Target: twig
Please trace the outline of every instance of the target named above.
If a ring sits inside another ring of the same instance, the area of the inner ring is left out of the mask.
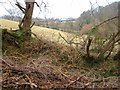
[[[6,86],[3,86],[3,88],[13,87],[26,85],[30,85],[30,83],[17,83],[15,84],[10,84]],[[37,87],[37,85],[33,83],[32,82],[32,86]]]
[[[106,61],[107,59],[110,55],[114,47],[115,41],[115,34],[113,32],[113,42],[111,46],[110,52],[109,53],[105,58]]]
[[[9,63],[2,59],[3,62],[8,66],[10,67],[8,69],[13,71],[20,72],[24,74],[25,74],[31,75],[31,73],[37,73],[39,75],[43,74],[42,75],[44,74],[37,69],[32,68],[30,67],[26,67],[14,66],[10,65]]]
[[[35,24],[35,22],[33,22],[33,24],[29,27],[32,28]]]
[[[34,84],[33,84],[30,78],[29,78],[27,74],[25,74],[26,78],[29,80],[30,86],[33,90],[33,85],[36,87],[38,86]]]
[[[58,70],[64,77],[68,78],[69,77],[60,70],[59,68]]]
[[[120,35],[120,32],[117,32],[114,36],[114,38],[111,38],[107,44],[106,42],[106,45],[102,47],[102,49],[97,56],[98,59],[103,59],[103,56],[106,51],[108,51],[111,46],[112,43],[115,39],[115,43],[120,40],[120,39],[116,37]]]
[[[14,66],[11,65],[3,59],[2,60],[3,64],[4,63],[11,68]]]
[[[70,44],[74,44],[77,45],[81,43],[76,43],[73,41],[76,37],[76,36],[72,38],[69,42],[59,33],[60,37],[63,38],[66,43],[72,45]]]
[[[82,88],[84,88],[84,89],[88,87],[86,86],[90,86],[88,85],[95,83],[100,83],[104,81],[102,80],[97,79],[95,80],[94,80],[85,84]]]
[[[71,44],[62,36],[59,32],[60,37],[62,37],[67,44]]]
[[[7,51],[6,49],[3,55],[5,56],[7,52]]]
[[[56,67],[54,66],[48,65],[44,65],[46,66],[40,66],[43,67],[47,67],[51,68],[57,72],[58,72],[65,77],[67,78],[69,77],[60,70],[61,69],[56,69]]]
[[[39,41],[41,41],[37,36],[35,33],[31,32],[29,33],[33,34]]]
[[[82,78],[84,75],[80,75],[82,76],[79,76],[76,80],[72,81],[67,85],[65,86],[68,87]]]
[[[17,5],[19,9],[25,14],[26,9],[22,7],[19,3],[20,2],[16,2],[16,7]]]
[[[104,21],[92,28],[93,29],[102,25],[103,24],[108,22],[114,19],[119,18],[119,16],[115,16],[113,17],[108,19]]]

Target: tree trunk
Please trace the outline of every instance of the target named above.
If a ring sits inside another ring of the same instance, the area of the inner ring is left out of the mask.
[[[92,40],[92,38],[89,38],[87,43],[86,50],[87,58],[91,57],[90,56],[90,54],[89,50]]]
[[[22,30],[24,31],[25,35],[25,39],[28,39],[26,40],[30,39],[31,35],[31,26],[30,28],[32,21],[32,17],[34,5],[34,2],[27,2],[27,0],[26,1],[26,3],[25,1],[26,5],[25,14],[23,19],[23,23]],[[33,0],[33,1],[34,1],[35,0]]]

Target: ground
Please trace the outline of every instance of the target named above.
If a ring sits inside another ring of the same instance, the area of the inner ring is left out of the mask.
[[[115,73],[117,72],[116,69],[117,61],[110,60],[97,65],[93,63],[95,66],[94,67],[89,64],[85,64],[87,63],[83,61],[85,60],[75,59],[78,58],[77,53],[74,49],[67,46],[58,46],[55,44],[41,41],[41,43],[35,42],[35,41],[31,43],[27,43],[25,48],[23,49],[18,48],[14,46],[9,45],[3,54],[3,65],[2,63],[3,69],[3,78],[2,82],[3,84],[3,88],[21,88],[19,89],[30,88],[71,88],[69,87],[76,88],[114,88],[118,87],[118,78]],[[72,55],[70,56],[65,56],[65,54]],[[80,60],[79,62],[76,60]],[[70,61],[65,61],[68,60]]]
[[[1,61],[2,61],[2,70],[3,70],[1,83],[4,85],[2,87],[8,90],[8,89],[12,89],[16,88],[21,90],[33,88],[37,88],[38,90],[41,88],[48,88],[46,89],[53,88],[71,88],[69,87],[76,88],[118,88],[119,82],[118,78],[119,74],[118,67],[118,61],[112,59],[114,58],[110,57],[106,60],[100,61],[96,61],[94,57],[98,54],[96,52],[92,53],[94,55],[86,60],[84,55],[86,54],[82,53],[82,49],[77,48],[77,49],[69,45],[57,43],[58,38],[55,37],[59,35],[60,32],[62,36],[67,36],[68,34],[68,39],[70,40],[72,36],[72,34],[62,32],[45,28],[38,27],[34,26],[36,27],[33,27],[33,32],[37,34],[38,37],[42,35],[43,34],[42,38],[36,39],[36,37],[32,38],[30,42],[26,42],[23,44],[19,44],[17,45],[15,41],[11,41],[10,37],[5,38],[3,38],[8,40],[3,41],[2,49],[3,57]],[[18,23],[1,19],[3,23],[1,24],[2,28],[5,27],[9,29],[12,27],[12,29],[16,29],[17,24]],[[61,40],[65,42],[64,39],[59,37],[60,42]],[[43,39],[43,38],[45,34],[46,39]],[[52,42],[55,40],[56,40],[56,42]],[[52,38],[53,41],[51,41]]]

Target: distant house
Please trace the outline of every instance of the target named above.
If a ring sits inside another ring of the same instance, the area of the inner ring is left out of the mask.
[[[69,22],[75,22],[76,20],[77,19],[69,18],[63,18],[65,19],[60,19],[60,22],[64,23]]]

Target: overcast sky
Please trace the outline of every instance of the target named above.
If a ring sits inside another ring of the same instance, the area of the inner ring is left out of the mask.
[[[85,11],[89,10],[91,9],[91,5],[89,1],[90,0],[42,0],[45,1],[46,4],[47,2],[47,6],[48,6],[46,10],[43,10],[43,8],[41,13],[38,7],[37,9],[37,6],[34,7],[34,17],[49,18],[53,18],[51,17],[58,18],[67,18],[71,17],[75,18],[79,17],[82,12]],[[0,0],[0,2],[4,2],[2,3],[0,3],[0,14],[1,16],[6,14],[10,14],[6,11],[7,8],[7,10],[12,8],[13,9],[17,11],[16,7],[15,6],[15,0]],[[98,5],[100,6],[104,6],[116,1],[120,1],[120,0],[91,0],[92,4],[93,4],[94,8],[98,6]],[[23,4],[24,6],[24,0],[17,0]],[[38,4],[42,3],[40,2],[41,0],[34,0],[38,2]],[[98,3],[95,2],[97,1]]]

